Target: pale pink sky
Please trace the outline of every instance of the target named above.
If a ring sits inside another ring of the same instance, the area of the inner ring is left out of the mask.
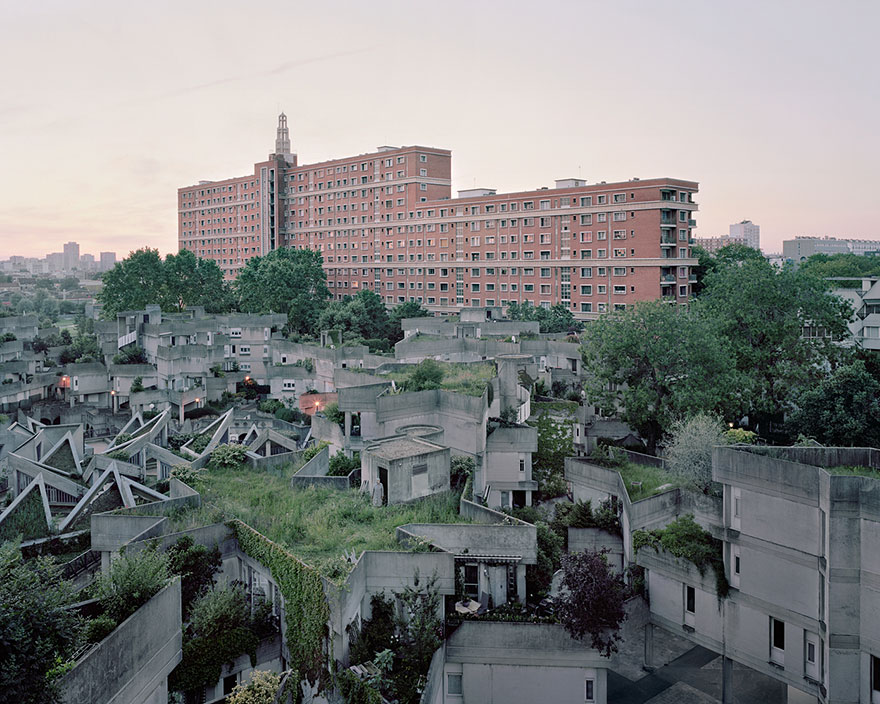
[[[288,112],[293,144],[303,163],[370,151],[380,144],[425,144],[453,149],[453,189],[476,185],[511,190],[552,185],[553,179],[579,175],[591,181],[672,176],[700,181],[698,236],[724,233],[730,223],[748,218],[761,225],[765,251],[780,250],[782,239],[801,233],[879,238],[880,101],[876,39],[880,4],[874,1],[678,0],[466,1],[422,2],[373,0],[294,2],[43,0],[31,3],[1,3],[0,18],[0,260],[12,254],[42,255],[76,239],[84,253],[154,246],[164,253],[176,250],[176,188],[198,181],[245,174],[272,149],[277,112]]]

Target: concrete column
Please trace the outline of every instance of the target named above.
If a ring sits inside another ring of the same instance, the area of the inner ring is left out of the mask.
[[[349,438],[351,429],[351,411],[344,411],[344,434],[345,438]]]
[[[525,603],[526,599],[526,566],[522,564],[517,564],[516,569],[517,587],[518,599],[520,603]]]
[[[179,406],[179,423],[183,425],[184,419],[185,407],[183,401],[182,397]]]
[[[722,704],[734,704],[733,683],[733,661],[729,658],[722,656]]]
[[[653,637],[654,631],[654,627],[652,623],[646,623],[644,627],[644,668],[651,670],[654,668]]]

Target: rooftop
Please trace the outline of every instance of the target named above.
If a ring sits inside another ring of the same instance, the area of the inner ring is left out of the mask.
[[[313,566],[328,578],[339,578],[351,568],[340,558],[353,550],[357,556],[364,550],[406,550],[396,541],[396,527],[413,523],[471,523],[458,514],[459,493],[447,492],[412,503],[381,507],[372,506],[367,495],[354,490],[336,490],[312,487],[292,489],[288,480],[295,468],[274,474],[244,468],[232,469],[212,469],[199,473],[199,481],[196,487],[205,502],[215,505],[228,518],[236,517]]]

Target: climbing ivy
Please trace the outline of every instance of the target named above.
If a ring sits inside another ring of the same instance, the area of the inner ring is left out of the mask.
[[[726,597],[729,591],[729,584],[726,577],[723,559],[722,542],[714,537],[695,522],[693,515],[689,514],[680,517],[663,528],[649,531],[641,530],[634,531],[632,535],[633,550],[636,552],[643,547],[650,546],[657,552],[662,549],[676,557],[688,560],[696,566],[702,576],[709,566],[714,570],[716,577],[716,593],[721,598]]]
[[[0,526],[0,541],[17,539],[28,540],[47,536],[49,532],[40,491],[34,488],[6,518]]]
[[[233,531],[243,552],[269,569],[283,596],[285,608],[286,640],[289,652],[291,666],[314,682],[324,673],[324,641],[327,635],[327,624],[330,617],[329,606],[324,594],[322,579],[316,570],[302,562],[284,549],[249,526],[236,519],[227,524]]]

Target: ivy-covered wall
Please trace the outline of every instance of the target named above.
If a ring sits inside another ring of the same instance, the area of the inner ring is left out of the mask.
[[[302,562],[283,548],[236,518],[228,524],[232,530],[243,552],[269,569],[284,598],[286,635],[291,667],[313,682],[317,681],[325,671],[324,643],[327,637],[327,626],[330,616],[329,606],[325,597],[322,579],[316,570]]]
[[[46,517],[42,502],[41,493],[35,489],[30,492],[23,500],[4,520],[0,527],[0,542],[7,540],[14,540],[19,537],[23,540],[27,540],[45,537],[49,535],[49,529],[46,522]]]

